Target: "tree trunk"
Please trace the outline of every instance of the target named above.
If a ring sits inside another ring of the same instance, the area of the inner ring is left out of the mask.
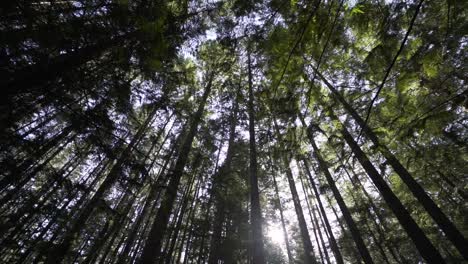
[[[445,263],[442,257],[421,229],[413,219],[401,202],[375,168],[365,154],[351,136],[344,126],[342,128],[342,133],[344,138],[359,161],[381,194],[384,199],[399,221],[400,223],[413,241],[418,249],[422,257],[429,263]],[[333,114],[333,120],[338,120]]]
[[[158,108],[154,107],[132,140],[121,154],[119,158],[113,166],[109,173],[90,200],[84,207],[76,218],[72,222],[70,229],[65,234],[62,242],[49,252],[46,263],[59,263],[64,259],[72,243],[76,236],[83,228],[85,223],[92,213],[94,209],[102,198],[104,194],[119,178],[121,170],[131,153],[133,149],[140,141],[151,121],[156,113]]]
[[[238,93],[234,99],[230,121],[228,148],[226,154],[226,158],[223,165],[220,168],[218,172],[214,174],[212,191],[213,189],[213,197],[216,204],[216,209],[214,219],[213,233],[210,245],[210,250],[208,264],[217,264],[220,257],[219,254],[219,248],[221,244],[221,237],[222,227],[225,217],[225,206],[223,194],[225,190],[225,179],[231,174],[231,165],[234,152],[233,151],[233,147],[236,135],[235,130],[237,125],[238,107]]]
[[[278,208],[280,212],[280,217],[282,228],[284,239],[286,245],[287,253],[289,264],[293,264],[294,260],[292,255],[287,232],[286,227],[282,205],[279,194],[278,186],[274,172],[272,171],[272,175],[276,196],[276,197],[278,204]],[[272,168],[271,164],[270,163],[270,168]],[[271,157],[269,160],[271,161]]]
[[[178,237],[178,235],[181,229],[184,216],[185,216],[186,211],[189,201],[189,196],[196,178],[196,174],[194,174],[194,175],[188,184],[181,200],[181,205],[179,210],[179,214],[177,218],[177,221],[174,227],[174,232],[172,235],[171,243],[166,251],[165,260],[166,258],[165,263],[168,264],[171,262],[173,253],[175,248]]]
[[[257,171],[257,159],[255,133],[255,117],[254,102],[253,85],[250,52],[249,50],[248,57],[248,91],[249,95],[248,106],[249,128],[250,161],[249,172],[250,178],[250,190],[251,214],[252,248],[252,258],[253,264],[265,264],[265,259],[263,245],[262,215],[261,213],[258,182]]]
[[[374,263],[372,259],[368,250],[365,245],[361,235],[352,217],[350,212],[343,199],[340,192],[336,186],[333,178],[328,170],[328,166],[325,161],[322,157],[316,144],[313,135],[309,129],[307,129],[307,133],[310,143],[313,148],[313,154],[319,164],[319,168],[325,176],[326,179],[342,212],[345,220],[347,224],[352,235],[354,241],[362,258],[366,264],[372,264]],[[301,122],[305,126],[305,122],[302,116],[300,115]],[[306,160],[304,158],[305,167],[308,167]]]
[[[320,225],[317,219],[314,208],[310,205],[309,198],[309,190],[307,186],[305,185],[302,172],[299,169],[299,176],[304,195],[305,195],[305,199],[309,214],[313,227],[314,231],[315,239],[319,248],[319,250],[322,260],[322,263],[324,263],[324,259],[322,258],[326,257],[325,258],[327,264],[331,264],[327,248],[323,238],[321,230]],[[324,257],[323,256],[322,257],[322,252],[320,252],[320,244],[322,245],[323,251],[324,256]]]
[[[145,264],[152,264],[161,257],[161,242],[166,232],[170,214],[172,210],[180,182],[192,145],[196,133],[202,116],[207,99],[212,87],[211,88],[214,75],[213,71],[210,76],[201,101],[195,114],[190,122],[186,124],[184,131],[187,130],[187,132],[177,158],[174,169],[168,178],[170,179],[160,207],[153,222],[140,259],[140,263]]]
[[[176,263],[180,263],[184,246],[184,242],[186,241],[187,246],[189,245],[191,237],[191,233],[189,229],[191,228],[192,220],[195,210],[196,210],[197,198],[199,194],[200,188],[203,178],[199,177],[197,183],[195,187],[195,192],[193,198],[192,196],[191,206],[190,206],[187,218],[185,222],[183,234],[178,253],[178,257]],[[184,258],[188,257],[189,252],[185,251],[185,255]]]
[[[303,212],[302,207],[300,203],[299,196],[295,184],[291,170],[287,158],[283,156],[283,161],[285,168],[289,186],[292,196],[297,218],[299,225],[301,235],[304,249],[305,257],[305,263],[317,263],[314,256],[314,252],[307,226]]]
[[[455,246],[465,260],[468,260],[468,240],[463,235],[430,197],[423,188],[387,147],[383,144],[381,144],[377,136],[361,117],[344,98],[328,81],[321,73],[314,68],[315,71],[332,93],[334,98],[342,104],[346,110],[354,119],[368,138],[371,140],[374,145],[382,154],[385,158],[416,198],[422,205],[430,216],[434,219],[440,229],[444,232],[447,237]]]
[[[325,222],[325,226],[329,234],[330,244],[332,250],[334,254],[336,262],[339,264],[344,264],[343,259],[335,238],[333,234],[332,229],[327,216],[317,188],[311,174],[307,161],[303,158],[302,161],[310,183],[314,192],[314,194],[318,202],[318,205],[324,221]]]

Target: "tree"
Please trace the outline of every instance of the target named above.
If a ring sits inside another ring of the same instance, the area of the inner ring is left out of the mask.
[[[0,262],[5,263],[253,263],[443,263],[460,263],[467,260],[467,207],[466,148],[467,137],[466,44],[466,1],[214,1],[130,1],[96,0],[32,1],[20,0],[1,3],[0,83],[3,93],[0,102]]]

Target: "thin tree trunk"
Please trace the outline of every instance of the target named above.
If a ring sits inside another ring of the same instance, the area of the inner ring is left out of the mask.
[[[334,98],[342,104],[346,110],[354,119],[368,138],[371,140],[374,145],[381,153],[413,194],[426,210],[428,214],[432,217],[439,227],[453,244],[464,258],[466,260],[468,260],[468,241],[431,198],[424,189],[386,146],[382,144],[374,132],[354,109],[328,81],[319,71],[314,68],[315,71],[332,93]]]
[[[285,168],[285,170],[291,192],[299,226],[303,244],[305,256],[305,263],[317,263],[314,256],[314,252],[310,237],[305,219],[297,190],[295,184],[291,170],[287,158],[283,156],[283,161]]]
[[[392,243],[386,240],[385,239],[385,232],[391,232],[384,218],[379,211],[379,210],[375,204],[367,191],[357,176],[354,174],[356,179],[357,180],[353,181],[348,171],[345,166],[344,170],[350,181],[356,188],[360,188],[363,192],[368,202],[367,206],[367,210],[369,214],[373,219],[374,225],[381,239],[384,240],[387,245],[388,249],[390,253],[397,263],[401,263],[401,259],[397,257],[398,253],[397,247]],[[373,218],[373,212],[377,217],[377,219]],[[401,255],[400,257],[404,259]],[[345,165],[342,163],[343,166]],[[378,218],[378,223],[377,221]]]
[[[289,161],[285,154],[280,155],[283,163],[283,167],[285,171],[292,196],[295,210],[298,222],[304,249],[306,263],[316,263],[313,248],[305,219],[297,190],[293,176],[292,172],[289,165]],[[278,125],[275,118],[272,118],[278,140],[280,143],[283,141],[279,129]]]
[[[330,245],[335,257],[336,262],[339,264],[344,264],[342,255],[338,246],[335,238],[325,210],[319,193],[314,181],[307,162],[304,157],[302,160],[306,172],[318,203],[319,208],[324,220],[326,229],[327,229],[329,235]]]
[[[211,187],[208,192],[210,195],[208,202],[207,201],[205,216],[204,218],[206,223],[206,227],[200,232],[202,232],[202,236],[197,260],[197,264],[205,263],[205,249],[204,245],[205,245],[206,234],[209,232],[210,228],[210,211],[211,205],[214,199],[214,195],[215,189],[214,182],[217,177],[218,172],[218,168],[219,158],[221,153],[221,149],[223,144],[221,140],[220,142],[220,146],[218,148],[219,150],[217,155],[216,162],[213,179],[212,182]],[[228,149],[228,153],[226,154],[229,154],[229,146]],[[208,255],[210,254],[208,251]]]
[[[249,127],[250,163],[249,169],[250,187],[251,216],[252,252],[251,251],[253,264],[265,264],[265,259],[263,244],[262,215],[260,205],[259,189],[258,185],[257,168],[257,158],[255,134],[255,119],[254,100],[253,87],[252,72],[251,59],[249,50],[248,57],[248,90],[249,96],[248,105]]]
[[[189,232],[190,227],[191,229],[192,220],[195,210],[196,210],[197,198],[199,194],[200,188],[201,182],[202,184],[203,177],[199,177],[197,183],[195,187],[195,193],[193,197],[192,196],[191,206],[190,206],[186,222],[184,226],[184,229],[181,242],[179,249],[178,256],[176,263],[180,263],[180,261],[182,254],[184,246],[184,240],[186,241],[187,245],[187,247],[190,242],[191,236],[191,232]],[[185,251],[184,254],[184,258],[186,258],[189,253],[189,252]],[[184,239],[186,236],[187,238],[188,239]],[[187,232],[188,232],[188,236],[187,237]]]
[[[282,228],[284,239],[286,245],[287,253],[289,264],[293,264],[294,260],[291,252],[291,248],[289,242],[284,216],[282,205],[279,194],[278,185],[276,179],[275,172],[271,171],[272,176],[275,190],[276,197],[280,214],[280,217]],[[270,166],[271,170],[273,169],[271,163]],[[270,160],[271,162],[271,157]]]
[[[328,167],[325,161],[322,157],[316,144],[312,134],[308,128],[307,132],[310,143],[313,148],[313,153],[319,164],[319,168],[325,176],[326,179],[342,212],[345,220],[347,224],[352,235],[354,241],[362,258],[366,264],[372,264],[374,263],[372,259],[368,250],[365,245],[361,235],[352,217],[350,212],[343,199],[340,192],[336,186],[333,178],[328,170]],[[305,167],[308,167],[306,159],[303,159]],[[301,121],[305,126],[305,122],[301,115]]]
[[[327,264],[331,264],[330,259],[325,242],[324,242],[319,223],[313,207],[311,207],[309,200],[309,194],[308,189],[305,184],[303,178],[302,172],[300,170],[299,172],[301,184],[305,197],[306,203],[312,223],[314,230],[315,235],[315,239],[319,248],[319,252],[320,250],[320,244],[322,244],[323,251]],[[322,263],[324,262],[323,257],[322,255]]]
[[[84,224],[88,219],[106,191],[113,185],[120,175],[120,172],[123,166],[130,155],[133,149],[140,141],[150,123],[157,111],[158,107],[154,106],[152,110],[132,140],[121,154],[109,173],[90,200],[84,207],[73,221],[69,230],[65,234],[62,242],[49,252],[46,263],[59,263],[64,259],[72,243],[78,233],[82,230],[85,225]]]
[[[219,248],[221,244],[221,235],[222,227],[225,217],[225,207],[223,195],[221,195],[225,189],[225,184],[224,179],[230,175],[231,171],[232,158],[234,153],[233,148],[236,135],[235,131],[237,123],[238,107],[238,94],[237,94],[233,104],[233,109],[230,118],[230,122],[228,146],[224,163],[214,175],[212,191],[213,189],[213,197],[216,204],[216,208],[214,220],[213,233],[210,245],[210,250],[208,264],[217,264],[220,257],[219,254]]]
[[[170,214],[172,210],[180,182],[192,145],[196,133],[202,116],[207,99],[212,87],[212,83],[214,76],[214,72],[212,72],[197,110],[191,121],[186,126],[187,133],[180,150],[174,169],[169,178],[170,180],[162,202],[160,207],[153,222],[140,259],[140,263],[145,264],[152,264],[161,257],[161,242],[166,232]]]
[[[189,201],[189,196],[191,192],[193,184],[194,184],[195,180],[197,174],[194,174],[191,179],[187,186],[183,196],[181,200],[181,205],[179,210],[179,214],[177,218],[177,221],[173,229],[174,231],[172,235],[171,243],[166,251],[166,254],[165,259],[166,257],[165,263],[168,264],[171,262],[173,253],[175,248],[178,237],[186,211]]]
[[[372,164],[365,154],[354,140],[343,125],[342,131],[343,137],[351,148],[354,154],[360,162],[388,205],[395,215],[418,249],[421,255],[429,263],[445,263],[445,262],[440,254],[414,220],[398,198]],[[339,120],[334,118],[333,118],[335,120]]]

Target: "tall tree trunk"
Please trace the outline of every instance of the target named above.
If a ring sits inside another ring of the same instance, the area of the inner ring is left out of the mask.
[[[8,186],[14,186],[14,190],[10,192],[2,198],[2,203],[4,203],[8,200],[12,198],[14,194],[18,192],[20,188],[22,188],[42,167],[39,163],[31,173],[30,171],[35,164],[37,163],[52,150],[55,148],[60,151],[56,151],[47,159],[51,159],[57,155],[65,147],[64,143],[61,147],[60,145],[64,142],[69,143],[73,138],[73,134],[71,138],[68,136],[72,133],[73,129],[72,125],[69,125],[45,144],[38,150],[33,154],[33,157],[27,157],[26,160],[15,166],[11,171],[7,172],[5,176],[0,180],[0,191],[4,191]],[[65,138],[69,137],[68,140]]]
[[[422,256],[430,263],[444,263],[443,259],[439,253],[424,233],[412,218],[409,213],[387,184],[385,181],[375,168],[362,150],[354,140],[351,135],[335,114],[330,109],[329,114],[333,121],[337,122],[341,127],[341,132],[345,140],[351,148],[351,149],[379,191],[390,208],[394,213],[398,220],[415,244]]]
[[[309,214],[314,230],[315,239],[319,248],[319,252],[320,250],[320,244],[322,245],[323,251],[327,264],[331,264],[327,248],[323,238],[319,222],[318,223],[317,217],[315,213],[315,209],[310,205],[309,198],[309,190],[307,186],[305,184],[303,179],[303,175],[302,171],[299,170],[299,178],[301,182],[302,189],[305,196],[305,199]],[[324,263],[323,256],[322,257],[322,263]]]
[[[142,210],[138,215],[136,220],[125,242],[125,246],[121,254],[117,263],[120,264],[127,263],[129,258],[130,251],[134,245],[134,242],[137,236],[138,230],[140,229],[141,225],[145,218],[150,212],[154,205],[159,199],[162,190],[161,189],[166,180],[164,176],[166,172],[166,169],[169,164],[175,149],[176,143],[174,142],[174,146],[172,147],[165,160],[163,165],[158,173],[157,178],[155,183],[150,186],[149,193]],[[148,171],[150,170],[154,162],[152,162]]]
[[[316,263],[314,252],[307,226],[305,219],[297,190],[293,176],[292,172],[289,165],[289,160],[286,155],[287,154],[282,154],[281,157],[291,193],[292,194],[293,202],[298,222],[303,245],[304,248],[305,260],[306,263]],[[283,140],[282,139],[276,119],[272,118],[278,140],[281,144]]]
[[[352,217],[350,212],[343,199],[340,192],[336,186],[333,178],[328,170],[328,166],[325,161],[322,157],[316,144],[311,130],[307,129],[307,134],[311,145],[313,149],[313,154],[318,162],[319,167],[320,171],[324,174],[327,181],[341,210],[344,218],[347,224],[352,235],[354,241],[362,258],[366,264],[372,264],[374,263],[372,259],[368,250],[365,245],[361,235]],[[303,118],[300,113],[300,118],[303,125],[307,127]],[[305,167],[308,167],[306,159],[303,159]]]
[[[217,178],[219,160],[223,143],[224,142],[220,141],[220,144],[216,160],[215,168],[211,188],[208,189],[207,193],[210,193],[208,201],[206,205],[206,210],[204,216],[204,218],[206,225],[201,231],[201,238],[199,250],[197,260],[197,264],[205,263],[205,258],[210,254],[212,253],[205,254],[205,240],[210,229],[210,213],[211,205],[213,202],[215,194],[215,188],[214,183]],[[229,153],[229,146],[228,148],[228,155]]]
[[[312,177],[307,161],[303,157],[302,159],[303,164],[306,172],[318,203],[319,208],[324,220],[326,229],[328,231],[331,248],[334,254],[336,262],[339,264],[344,264],[343,259],[335,238],[333,234],[332,229],[330,224],[325,210],[319,193],[316,185]]]
[[[282,228],[284,239],[286,246],[287,253],[289,264],[293,264],[294,262],[288,237],[284,216],[282,205],[279,194],[278,183],[277,185],[276,177],[271,164],[271,157],[270,160],[270,167],[272,171],[271,172],[273,180],[276,197],[278,205],[278,208],[280,212],[280,217]]]
[[[196,207],[200,189],[200,185],[201,185],[203,181],[203,178],[200,174],[200,176],[197,183],[195,187],[195,192],[193,198],[192,196],[191,206],[190,206],[187,218],[185,222],[183,234],[178,253],[178,257],[176,263],[180,263],[181,261],[182,253],[184,249],[184,242],[186,241],[187,246],[188,248],[191,238],[191,226],[193,223],[193,218]],[[188,258],[189,252],[185,251],[184,254],[184,259]]]
[[[102,198],[106,191],[112,187],[112,186],[118,179],[123,166],[130,155],[133,149],[140,141],[150,123],[157,111],[158,107],[154,106],[152,110],[132,140],[121,154],[119,158],[114,165],[105,179],[89,201],[80,212],[78,216],[73,220],[71,226],[64,236],[63,241],[50,251],[46,259],[46,263],[60,263],[65,257],[72,243],[76,236],[83,228],[85,223],[92,213],[94,209]]]
[[[395,244],[390,241],[385,240],[385,232],[389,232],[391,231],[387,224],[387,222],[382,215],[367,191],[359,179],[357,175],[353,172],[354,176],[356,180],[352,180],[351,176],[345,166],[344,170],[344,171],[355,188],[360,188],[363,192],[367,200],[367,210],[370,216],[373,217],[373,215],[377,216],[377,219],[373,218],[373,223],[378,233],[381,240],[384,240],[387,245],[388,249],[390,253],[397,263],[401,263],[400,258],[405,259],[401,255],[399,259],[397,256],[398,249]],[[342,163],[343,167],[345,165]]]
[[[179,210],[179,214],[177,218],[177,221],[173,229],[174,231],[172,235],[171,243],[169,245],[168,250],[166,250],[166,252],[165,259],[166,257],[165,263],[168,264],[171,262],[173,253],[178,239],[178,236],[182,226],[183,219],[185,215],[186,211],[189,201],[189,196],[196,178],[196,174],[194,174],[191,179],[187,186],[183,196],[181,200],[181,205]]]
[[[327,181],[342,212],[345,220],[347,224],[352,235],[353,239],[364,262],[368,264],[373,263],[372,259],[365,245],[361,235],[353,219],[352,218],[351,214],[334,182],[332,177],[328,170],[328,168],[325,162],[321,156],[318,151],[318,147],[316,146],[314,141],[313,146],[314,150],[314,154],[316,158],[319,162],[319,166],[322,167],[322,171],[326,176]]]
[[[140,259],[140,263],[145,264],[152,264],[161,257],[161,242],[166,232],[169,219],[175,200],[182,175],[192,147],[192,143],[194,139],[203,114],[205,105],[212,87],[212,83],[214,76],[214,71],[210,75],[210,76],[200,103],[195,114],[190,122],[186,124],[184,129],[187,133],[181,147],[173,170],[168,177],[170,180],[165,193],[160,207],[153,222]]]
[[[232,110],[230,117],[230,122],[228,146],[224,163],[220,168],[218,172],[214,174],[213,185],[213,197],[216,204],[216,208],[214,220],[213,233],[210,245],[210,250],[208,262],[210,264],[217,264],[220,257],[219,253],[219,248],[221,244],[221,237],[222,227],[225,217],[225,207],[224,198],[222,194],[225,190],[225,179],[230,175],[232,160],[234,153],[233,148],[236,135],[235,130],[237,125],[238,107],[238,99],[239,95],[237,94],[234,100]]]
[[[354,140],[344,126],[341,127],[342,135],[361,164],[381,194],[384,199],[399,221],[400,223],[413,241],[418,249],[422,257],[429,263],[445,263],[445,262],[440,254],[414,220],[398,198],[375,168],[362,150]],[[333,115],[334,120],[339,120]]]
[[[258,182],[257,171],[257,159],[255,133],[255,121],[254,98],[253,89],[252,70],[250,54],[248,50],[248,92],[249,96],[248,105],[249,127],[250,163],[249,169],[251,210],[251,223],[252,245],[252,258],[253,264],[265,264],[265,259],[263,245],[262,215],[261,213]]]
[[[296,185],[287,159],[283,154],[283,161],[285,168],[286,172],[286,176],[288,180],[289,186],[293,200],[294,208],[296,212],[297,220],[299,223],[299,228],[301,235],[302,239],[302,243],[304,247],[305,263],[317,263],[314,256],[314,249],[311,242],[309,232],[304,216],[304,212],[303,212],[301,203],[299,199],[299,195],[297,192]]]
[[[434,219],[440,229],[444,232],[447,237],[455,246],[465,260],[468,260],[468,240],[463,235],[430,197],[424,189],[386,146],[382,144],[374,132],[366,123],[356,111],[319,71],[314,68],[315,72],[322,80],[332,93],[333,97],[343,105],[345,109],[354,119],[368,138],[371,140],[374,145],[382,154],[385,158],[416,198],[422,205],[430,216]]]

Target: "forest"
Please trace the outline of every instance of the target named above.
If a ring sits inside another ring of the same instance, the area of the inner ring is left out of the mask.
[[[367,264],[468,263],[468,1],[454,0],[17,0],[0,2],[0,263],[233,264],[328,264],[363,263]]]

